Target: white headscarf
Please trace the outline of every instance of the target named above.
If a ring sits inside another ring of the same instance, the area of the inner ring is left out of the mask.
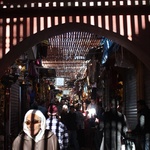
[[[33,110],[29,110],[25,115],[23,125],[23,131],[31,138],[36,142],[38,142],[40,139],[41,141],[41,139],[45,132],[46,126],[46,119],[42,112],[40,110],[36,110],[32,109]],[[27,127],[27,126],[25,122],[27,121],[27,116],[30,114],[34,114],[38,116],[39,118],[40,116],[41,122],[41,128],[37,135],[34,137],[32,137],[28,128]]]

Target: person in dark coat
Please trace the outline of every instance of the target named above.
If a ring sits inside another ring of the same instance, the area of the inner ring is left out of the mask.
[[[67,124],[67,128],[69,131],[69,141],[70,147],[74,149],[75,150],[79,150],[79,144],[77,138],[77,116],[76,115],[74,106],[72,106],[74,105],[70,106],[70,110],[67,117],[68,119],[66,120],[68,120]]]
[[[117,108],[119,104],[119,102],[114,99],[111,102],[111,107],[109,111],[105,112],[103,116],[103,120],[101,126],[103,129],[103,133],[104,131],[103,139],[101,145],[100,150],[121,150],[122,138],[123,136],[125,139],[125,135],[127,131],[127,124],[125,115],[118,111]]]
[[[136,147],[138,147],[139,149],[139,147],[143,150],[150,150],[150,110],[146,104],[144,100],[140,100],[138,101],[137,101],[138,117],[138,122],[134,130],[131,131],[131,132],[136,138]]]

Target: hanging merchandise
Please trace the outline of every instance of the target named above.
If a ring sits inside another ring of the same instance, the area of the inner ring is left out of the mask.
[[[36,67],[35,66],[35,62],[34,61],[30,61],[29,64],[29,70],[28,68],[29,72],[29,76],[32,78],[34,78],[38,77],[38,73]]]
[[[92,84],[96,82],[96,68],[97,62],[96,64],[97,60],[96,61],[95,56],[93,56],[91,62],[88,67],[88,73],[90,84]]]
[[[47,54],[48,44],[46,40],[42,41],[41,43],[37,44],[37,58],[44,58],[42,57],[46,58],[47,56]],[[45,43],[45,41],[46,41],[46,42]]]
[[[119,50],[115,50],[115,62],[114,66],[116,67],[127,68],[134,68],[134,66],[131,62],[129,58],[126,56],[125,55],[123,51],[123,47],[122,46],[120,52]]]
[[[100,44],[101,45],[103,46],[103,52],[102,59],[101,63],[104,64],[105,64],[108,59],[109,56],[111,52],[118,50],[120,46],[121,45],[117,44],[111,40],[108,39],[104,37],[102,37]]]

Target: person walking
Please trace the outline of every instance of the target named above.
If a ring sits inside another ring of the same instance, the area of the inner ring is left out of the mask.
[[[150,150],[150,110],[146,104],[144,100],[141,100],[137,101],[138,117],[138,122],[135,128],[131,131],[132,135],[134,135],[136,138],[136,145],[137,149],[144,150]]]
[[[104,112],[103,119],[101,122],[101,125],[100,125],[103,130],[103,139],[101,145],[100,150],[121,150],[121,146],[122,137],[125,137],[127,130],[127,124],[125,115],[118,111],[117,108],[119,104],[115,99],[113,99],[110,104],[110,110],[106,112]]]
[[[103,130],[101,130],[99,125],[101,121],[102,119],[103,121],[103,114],[105,111],[103,107],[102,106],[102,102],[99,102],[97,103],[98,107],[98,111],[96,121],[95,119],[96,124],[95,129],[95,149],[98,150],[99,150],[102,140],[103,134]]]
[[[84,126],[85,117],[82,112],[81,109],[81,104],[79,104],[74,108],[76,108],[76,112],[75,110],[77,121],[77,137],[79,144],[80,148],[84,148],[85,146],[85,124]]]
[[[25,115],[23,125],[23,131],[20,132],[18,136],[17,136],[13,142],[12,146],[12,150],[59,150],[59,146],[57,138],[55,134],[50,131],[46,130],[46,119],[42,112],[40,110],[36,110],[32,109],[33,110],[29,110]]]
[[[69,148],[73,149],[74,150],[79,150],[79,143],[77,137],[77,116],[75,112],[75,109],[73,105],[71,105],[70,108],[69,112],[67,116],[67,121],[68,119],[67,124],[67,128],[69,131]]]
[[[69,143],[69,138],[68,131],[66,127],[60,120],[58,114],[58,110],[57,105],[53,104],[50,104],[48,108],[48,116],[49,116],[46,121],[46,125],[47,125],[46,129],[50,130],[57,136],[60,148],[60,150],[67,150]]]
[[[68,104],[67,106],[66,104],[62,106],[62,110],[60,114],[60,119],[62,123],[66,126],[67,126],[68,118],[67,119],[68,113]]]

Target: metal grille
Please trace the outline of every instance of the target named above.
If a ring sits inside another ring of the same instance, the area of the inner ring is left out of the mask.
[[[136,76],[135,71],[134,69],[130,69],[127,71],[127,75],[125,83],[125,100],[126,98],[125,106],[126,104],[125,109],[126,107],[125,113],[128,121],[129,129],[134,129],[137,123],[137,104],[136,106],[137,101],[136,88]]]

